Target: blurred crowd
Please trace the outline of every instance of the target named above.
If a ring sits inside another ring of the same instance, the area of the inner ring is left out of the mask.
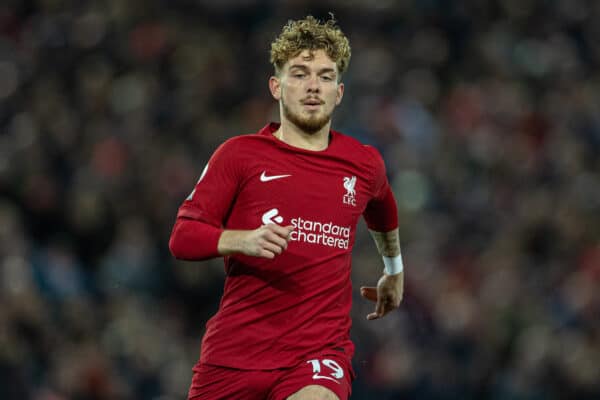
[[[75,400],[184,399],[206,320],[216,311],[224,277],[221,259],[200,263],[174,261],[166,246],[178,207],[193,187],[208,157],[221,142],[234,135],[255,132],[279,113],[267,90],[269,45],[287,21],[311,14],[326,20],[331,10],[351,42],[353,55],[345,80],[346,93],[332,126],[378,148],[383,153],[399,207],[406,287],[402,308],[380,321],[365,320],[372,307],[355,292],[352,335],[357,347],[353,399],[429,399],[550,400],[600,398],[600,43],[600,3],[590,0],[382,1],[152,0],[3,0],[0,6],[0,399]],[[354,250],[353,279],[355,287],[374,284],[383,266],[362,223]]]

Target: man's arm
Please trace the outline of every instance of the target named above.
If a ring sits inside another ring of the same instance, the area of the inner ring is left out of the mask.
[[[286,249],[290,237],[290,233],[294,230],[293,226],[281,226],[274,224],[266,224],[254,230],[225,230],[222,234],[218,243],[218,251],[220,255],[242,254],[250,256],[261,257],[271,259],[280,254]]]
[[[394,309],[398,308],[402,300],[403,294],[403,269],[400,249],[399,236],[399,231],[397,228],[393,230],[386,232],[369,231],[376,245],[379,252],[383,258],[385,266],[384,271],[378,282],[377,287],[361,287],[361,295],[370,300],[376,302],[375,312],[367,315],[367,319],[371,320],[380,318]]]
[[[369,229],[369,231],[374,241],[379,252],[382,256],[389,257],[396,257],[400,255],[399,229],[397,228],[388,232],[377,232]]]
[[[280,226],[273,224],[264,225],[254,230],[224,230],[197,220],[179,217],[173,229],[169,243],[170,250],[174,257],[185,260],[203,260],[220,256],[236,254],[241,254],[272,259],[286,249],[293,226]]]
[[[169,249],[175,258],[186,260],[204,260],[221,256],[240,254],[258,257],[273,258],[286,249],[292,226],[282,227],[274,224],[262,226],[256,229],[242,230],[227,230],[222,227],[226,215],[233,203],[241,182],[246,175],[244,157],[247,153],[242,138],[238,137],[229,140],[220,146],[211,157],[191,193],[179,208],[169,242]]]

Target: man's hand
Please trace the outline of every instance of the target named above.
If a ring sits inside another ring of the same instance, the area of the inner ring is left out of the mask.
[[[254,230],[226,230],[222,233],[218,243],[218,250],[221,255],[241,254],[272,259],[277,255],[281,254],[287,247],[291,232],[293,231],[294,227],[290,225],[285,227],[274,224],[266,224]]]
[[[403,294],[403,273],[392,275],[388,275],[384,274],[378,281],[377,287],[361,287],[360,290],[362,296],[376,303],[375,311],[366,316],[368,320],[374,320],[382,317],[394,309],[398,308],[402,300]]]

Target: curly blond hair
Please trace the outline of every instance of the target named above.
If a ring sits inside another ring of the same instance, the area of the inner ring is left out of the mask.
[[[329,57],[336,63],[338,71],[338,80],[347,69],[351,55],[351,50],[348,39],[337,25],[333,15],[329,21],[322,22],[310,15],[304,19],[295,21],[291,20],[284,26],[281,33],[274,41],[271,45],[270,60],[274,67],[276,75],[279,75],[287,61],[295,57],[304,50],[324,50]]]

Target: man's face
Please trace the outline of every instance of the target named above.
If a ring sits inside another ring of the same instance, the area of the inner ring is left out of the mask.
[[[279,77],[272,77],[270,81],[271,91],[275,99],[280,101],[282,113],[285,118],[307,133],[315,133],[325,126],[331,119],[332,112],[342,99],[344,87],[342,83],[338,83],[338,74],[337,65],[329,57],[324,50],[318,50],[312,51],[304,50],[297,56],[289,60],[284,66]]]

